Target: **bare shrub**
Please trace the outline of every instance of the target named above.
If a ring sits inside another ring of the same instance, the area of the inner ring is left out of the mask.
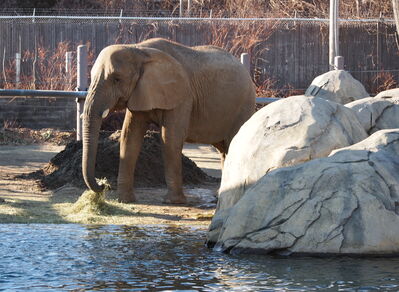
[[[76,54],[74,54],[74,59],[72,63],[71,71],[68,75],[65,69],[65,56],[67,51],[75,51],[77,44],[72,44],[69,42],[59,42],[56,49],[54,52],[45,47],[39,46],[36,51],[25,51],[22,55],[22,62],[30,66],[24,66],[25,69],[30,67],[30,70],[25,70],[24,74],[21,74],[19,84],[15,84],[15,60],[11,61],[7,66],[4,73],[5,77],[5,81],[3,81],[2,87],[8,89],[16,88],[33,89],[60,90],[75,90],[76,86],[77,69],[76,66]],[[90,49],[90,45],[88,42],[88,62],[92,65],[94,61],[94,52]]]
[[[367,83],[366,88],[367,89],[369,93],[374,95],[377,94],[382,91],[390,89],[396,88],[398,84],[397,83],[392,73],[383,71],[377,74]]]

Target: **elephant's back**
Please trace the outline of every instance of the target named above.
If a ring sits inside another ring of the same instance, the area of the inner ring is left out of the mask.
[[[255,88],[249,73],[241,63],[232,55],[222,50],[210,48],[212,50],[206,50],[199,62],[194,65],[193,82],[192,86],[196,97],[194,101],[194,105],[189,134],[191,140],[203,143],[215,143],[225,140],[229,140],[233,137],[240,127],[253,113],[255,109]]]
[[[205,46],[189,47],[164,39],[152,39],[137,45],[158,49],[170,55],[180,62],[191,80],[191,86],[193,94],[193,107],[188,138],[192,142],[197,142],[213,144],[225,140],[231,139],[245,121],[253,114],[255,107],[255,92],[253,82],[248,72],[238,59],[223,49],[213,46]]]

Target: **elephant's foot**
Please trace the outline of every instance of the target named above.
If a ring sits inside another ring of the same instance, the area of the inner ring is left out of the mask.
[[[185,204],[187,203],[187,199],[183,193],[184,192],[177,192],[179,193],[169,191],[168,192],[163,202],[163,203],[168,204]]]
[[[132,203],[137,201],[135,196],[134,193],[123,193],[119,192],[118,201],[121,203]]]

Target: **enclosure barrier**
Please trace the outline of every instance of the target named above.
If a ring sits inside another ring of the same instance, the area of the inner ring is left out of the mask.
[[[87,91],[73,91],[51,90],[38,90],[16,89],[0,89],[0,96],[17,97],[17,96],[32,97],[74,97],[76,100],[76,140],[78,141],[82,140],[82,121],[81,117],[83,110],[83,104],[87,94]],[[280,100],[280,98],[272,97],[256,97],[256,103],[263,104],[268,104],[275,101]]]
[[[46,90],[38,90],[10,89],[0,89],[0,96],[13,97],[68,97],[75,98],[77,103],[76,116],[77,120],[76,125],[76,138],[79,142],[82,138],[82,121],[81,116],[83,109],[83,105],[85,98],[87,94],[87,91],[68,91]],[[263,104],[268,104],[275,101],[280,100],[280,98],[264,97],[256,98],[256,103]]]
[[[76,104],[76,140],[78,141],[82,140],[82,121],[81,116],[83,112],[84,103],[87,93],[88,85],[87,70],[88,66],[87,55],[87,47],[84,45],[79,45],[77,51],[77,86],[76,91],[45,90],[36,90],[14,89],[0,89],[0,96],[15,97],[71,97],[75,98]],[[281,98],[260,97],[256,99],[256,103],[267,104],[278,100]],[[245,53],[241,55],[241,61],[248,71],[249,70],[250,64],[248,54]]]

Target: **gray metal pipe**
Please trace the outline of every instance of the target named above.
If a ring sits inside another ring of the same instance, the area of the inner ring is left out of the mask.
[[[70,91],[48,90],[35,90],[15,89],[0,89],[0,96],[17,97],[15,96],[22,97],[30,97],[28,96],[35,97],[66,97],[81,98],[85,98],[87,94],[87,91]]]
[[[267,104],[277,101],[281,100],[282,98],[265,97],[260,97],[256,98],[256,103],[262,104],[266,103]]]
[[[13,89],[0,89],[0,96],[15,97],[44,97],[42,98],[51,97],[69,97],[74,98],[85,99],[86,95],[87,95],[87,91],[68,91],[46,90],[35,90]],[[266,97],[256,97],[256,103],[269,103],[277,101],[282,98]]]
[[[87,91],[68,91],[46,90],[35,90],[13,89],[0,89],[0,96],[14,97],[18,96],[19,97],[70,97],[83,99],[87,96]],[[280,100],[282,98],[266,97],[260,97],[256,98],[256,103],[269,103]]]

